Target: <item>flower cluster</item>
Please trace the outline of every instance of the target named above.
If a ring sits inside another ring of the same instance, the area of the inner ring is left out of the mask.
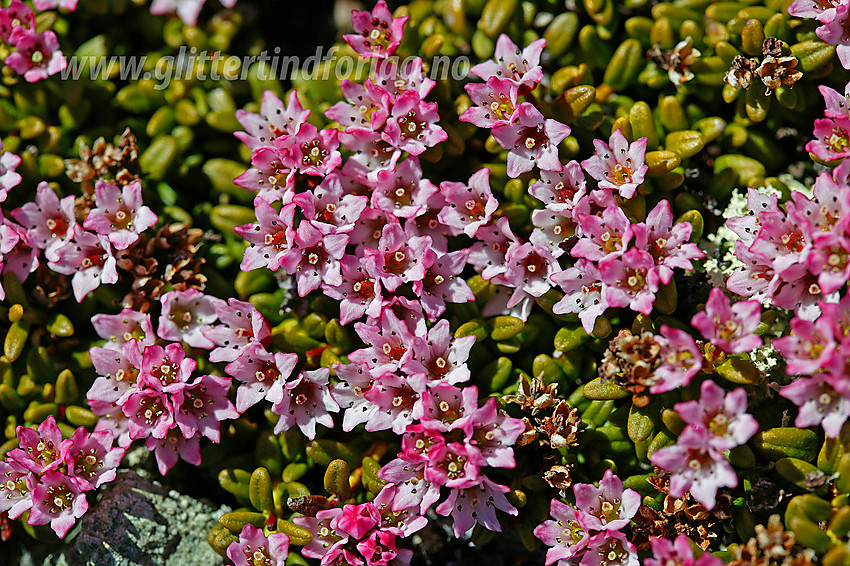
[[[790,400],[800,408],[795,423],[798,428],[821,425],[828,438],[837,438],[850,413],[850,370],[847,353],[850,346],[850,320],[847,315],[850,304],[850,298],[846,295],[837,303],[819,303],[821,315],[813,321],[798,317],[792,318],[790,322],[791,334],[774,340],[772,344],[785,358],[787,374],[791,375],[806,376],[797,378],[780,390],[780,395]]]
[[[814,320],[820,312],[819,302],[837,302],[840,290],[850,279],[850,241],[845,234],[847,220],[848,194],[842,188],[846,186],[850,163],[841,165],[831,172],[823,172],[816,179],[812,197],[793,190],[790,200],[780,207],[776,194],[765,194],[754,188],[748,190],[747,204],[751,214],[727,220],[726,225],[741,239],[735,243],[735,255],[742,264],[728,279],[727,286],[730,291],[763,303],[770,303],[778,307],[795,311],[797,315],[808,320]]]
[[[53,30],[36,31],[35,15],[32,9],[20,0],[13,0],[7,8],[0,9],[0,38],[9,46],[16,50],[5,58],[4,63],[31,83],[44,79],[65,69],[67,62],[59,46],[59,42]],[[35,9],[41,11],[59,8],[72,11],[76,9],[77,0],[36,0]]]
[[[575,499],[575,508],[556,499],[551,499],[550,514],[554,520],[547,520],[534,530],[534,535],[549,547],[546,557],[546,564],[592,566],[603,564],[616,564],[620,566],[636,566],[640,564],[635,546],[630,542],[622,530],[636,514],[640,505],[640,495],[632,489],[624,489],[623,483],[611,470],[607,470],[597,487],[590,484],[575,484],[573,488]]]
[[[713,381],[707,380],[702,383],[700,399],[676,404],[674,408],[682,420],[687,424],[674,445],[659,449],[650,456],[650,461],[663,470],[672,472],[669,485],[669,492],[672,497],[680,497],[688,492],[709,511],[715,507],[717,489],[724,487],[735,487],[738,483],[738,478],[730,463],[723,457],[723,452],[744,444],[756,433],[759,427],[756,419],[747,413],[747,395],[744,389],[740,388],[728,393]]]
[[[850,25],[850,3],[846,0],[795,0],[788,8],[788,14],[801,18],[814,19],[821,24],[815,31],[818,37],[827,43],[836,47],[836,53],[841,64],[846,69],[850,68],[850,40],[847,30]]]
[[[99,180],[95,188],[94,207],[79,225],[75,209],[75,197],[71,195],[60,198],[48,183],[42,182],[38,187],[34,202],[29,202],[11,212],[12,217],[21,224],[16,224],[6,220],[6,226],[18,233],[19,245],[4,257],[6,264],[15,266],[15,273],[22,282],[37,268],[42,254],[49,268],[55,272],[71,276],[74,296],[80,302],[101,284],[112,284],[118,280],[115,250],[124,250],[134,243],[142,232],[156,224],[158,218],[148,207],[143,205],[141,183],[137,182],[121,187]]]
[[[177,342],[157,343],[149,315],[126,309],[115,315],[97,315],[93,321],[98,332],[107,341],[104,347],[94,347],[89,352],[98,376],[86,397],[92,410],[103,417],[98,423],[97,430],[107,431],[116,437],[119,445],[125,447],[135,440],[144,439],[147,448],[155,452],[160,472],[164,475],[180,458],[195,465],[201,462],[200,441],[203,436],[216,443],[220,442],[220,421],[237,418],[240,414],[227,397],[231,384],[231,378],[212,375],[192,376],[198,363],[187,356],[183,346]],[[163,340],[195,341],[198,335],[193,332],[200,326],[207,327],[216,317],[212,299],[190,289],[185,292],[172,291],[162,296],[163,307],[158,326],[158,336]]]
[[[671,282],[675,268],[694,270],[692,260],[703,258],[705,254],[693,243],[688,242],[693,227],[687,222],[674,223],[669,203],[663,199],[648,214],[645,221],[633,223],[616,201],[618,197],[626,199],[633,197],[648,168],[644,161],[646,138],[630,144],[619,130],[614,130],[608,143],[595,139],[595,155],[581,163],[571,162],[557,175],[542,173],[540,181],[529,189],[530,193],[545,203],[547,208],[535,212],[532,219],[535,227],[530,240],[545,245],[550,255],[557,257],[565,253],[564,245],[569,238],[576,239],[568,253],[577,260],[572,267],[551,274],[550,279],[564,291],[564,297],[554,307],[555,314],[576,313],[589,333],[597,319],[609,307],[627,307],[647,315],[652,312],[656,294],[661,286]],[[582,169],[598,182],[598,189],[588,190]]]
[[[88,508],[86,492],[97,489],[100,485],[115,480],[117,468],[125,452],[125,448],[113,446],[113,436],[107,431],[88,432],[82,427],[78,428],[69,439],[64,437],[53,416],[49,416],[36,430],[21,426],[17,428],[18,447],[8,452],[4,460],[0,462],[0,510],[13,519],[28,511],[27,524],[32,525],[49,525],[58,536],[63,538]]]
[[[397,547],[397,540],[411,535],[425,526],[429,521],[414,510],[403,509],[396,511],[393,507],[393,488],[383,490],[373,501],[360,504],[351,504],[320,511],[313,517],[294,517],[293,522],[309,531],[313,536],[312,542],[302,548],[302,556],[319,560],[322,565],[334,565],[339,563],[409,566],[413,551]]]

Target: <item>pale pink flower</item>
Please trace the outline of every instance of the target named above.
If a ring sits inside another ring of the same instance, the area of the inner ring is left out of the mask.
[[[762,339],[754,333],[761,321],[761,304],[756,301],[742,301],[732,304],[730,299],[722,289],[715,288],[711,290],[704,312],[700,311],[692,317],[691,324],[702,333],[704,337],[714,345],[728,353],[740,353],[752,351],[762,344]]]
[[[382,59],[394,54],[403,36],[404,27],[409,18],[407,16],[394,18],[384,0],[379,0],[370,12],[364,11],[352,10],[352,24],[356,34],[347,34],[342,37],[361,57],[367,58],[372,57]]]
[[[627,199],[633,197],[637,188],[644,180],[648,167],[645,163],[645,157],[647,138],[642,138],[630,144],[618,128],[611,135],[608,143],[598,139],[594,139],[595,155],[582,162],[582,166],[589,175],[598,181],[600,189],[611,189],[619,192],[620,196]]]

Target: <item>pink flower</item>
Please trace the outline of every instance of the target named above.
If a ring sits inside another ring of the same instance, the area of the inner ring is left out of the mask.
[[[348,234],[337,233],[335,226],[313,221],[303,220],[293,234],[291,247],[280,254],[280,267],[288,273],[295,275],[298,287],[298,294],[302,297],[317,289],[324,283],[329,286],[335,286],[342,283],[339,260],[344,256],[349,239]]]
[[[371,503],[367,502],[359,505],[348,504],[343,506],[341,514],[337,515],[334,519],[334,528],[345,532],[355,539],[360,540],[372,529],[380,523],[380,514],[377,508]]]
[[[632,248],[620,256],[607,257],[598,264],[602,280],[606,285],[608,305],[614,307],[628,307],[635,311],[648,315],[652,312],[655,295],[659,288],[659,277],[653,268],[654,264],[652,257],[648,252],[636,248]]]
[[[312,541],[301,549],[304,557],[331,562],[323,557],[328,556],[332,557],[336,555],[340,547],[348,542],[348,534],[332,526],[337,518],[344,510],[339,507],[318,511],[315,517],[303,516],[296,516],[291,520],[296,524],[310,531],[313,535]]]
[[[29,486],[28,477],[35,474],[10,457],[5,460],[0,460],[0,477],[2,481],[0,485],[0,513],[6,513],[10,519],[16,519],[25,511],[31,508],[33,502]]]
[[[546,557],[546,566],[559,562],[576,564],[579,558],[586,548],[589,537],[587,530],[581,523],[581,514],[574,508],[554,498],[550,502],[550,516],[555,520],[548,520],[534,529],[534,535],[545,545],[549,547]]]
[[[694,498],[710,511],[715,506],[717,490],[723,487],[737,487],[738,479],[733,468],[718,450],[711,446],[708,429],[702,427],[687,426],[673,445],[659,449],[650,456],[650,463],[672,473],[669,484],[669,493],[671,497],[680,497],[689,491]]]
[[[251,406],[264,399],[272,403],[277,403],[283,400],[283,384],[289,378],[298,362],[298,355],[293,353],[268,353],[259,342],[253,342],[244,348],[240,356],[234,361],[226,366],[224,371],[242,383],[237,389],[236,410],[240,413],[246,411]]]
[[[189,382],[192,372],[197,368],[197,362],[193,359],[187,358],[181,343],[170,343],[164,347],[156,345],[147,347],[142,352],[141,374],[143,383],[141,385],[169,393],[173,393],[179,390]]]
[[[27,229],[27,236],[33,247],[45,250],[45,256],[48,261],[58,261],[56,250],[73,239],[75,233],[76,219],[74,205],[75,199],[72,194],[61,199],[46,181],[38,185],[34,202],[29,202],[11,212],[11,215]]]
[[[507,176],[514,178],[536,167],[542,170],[561,171],[563,167],[558,158],[558,146],[570,133],[570,128],[553,119],[546,119],[540,111],[530,103],[521,103],[516,110],[516,122],[497,126],[492,129],[492,135],[502,147],[509,150],[507,161]]]
[[[633,197],[637,188],[644,180],[648,167],[645,163],[645,155],[647,139],[643,138],[629,144],[622,132],[618,129],[611,134],[608,144],[598,139],[594,140],[595,153],[592,157],[582,162],[582,166],[589,175],[599,182],[599,189],[611,189],[619,192],[620,196],[627,199]]]
[[[358,176],[374,183],[377,177],[377,173],[383,170],[392,170],[401,156],[402,151],[384,139],[381,132],[362,129],[353,129],[339,133],[340,144],[353,153],[346,161],[342,168],[342,172],[347,175]]]
[[[827,368],[836,354],[837,346],[830,318],[826,316],[821,316],[814,322],[795,317],[790,322],[791,334],[772,341],[772,345],[781,353],[786,363],[786,370],[789,375],[812,375],[821,370]]]
[[[240,414],[227,397],[231,384],[231,378],[209,375],[204,375],[179,390],[171,397],[175,412],[175,421],[185,438],[192,438],[197,432],[218,444],[220,440],[220,423],[225,420],[238,418]]]
[[[397,98],[393,107],[382,135],[386,142],[414,156],[418,156],[428,148],[448,139],[448,134],[438,125],[439,117],[436,102],[424,102],[416,91],[406,91]]]
[[[145,447],[154,451],[157,462],[159,473],[165,476],[180,458],[195,466],[199,466],[202,460],[200,450],[200,434],[187,439],[176,427],[169,430],[163,438],[151,437],[146,440]]]
[[[407,91],[415,91],[423,100],[432,89],[436,82],[426,76],[423,70],[423,60],[419,57],[407,57],[403,61],[396,58],[380,59],[375,62],[374,69],[374,83],[390,94],[394,101],[402,94]]]
[[[113,447],[114,436],[105,430],[98,431],[89,434],[84,427],[80,427],[75,432],[73,436],[63,442],[64,461],[67,467],[69,477],[76,478],[81,489],[95,489],[105,483],[113,481],[116,476],[116,470],[126,452],[126,448]]]
[[[380,131],[383,127],[389,114],[390,96],[388,92],[382,88],[375,85],[369,77],[362,85],[348,80],[341,80],[340,86],[346,102],[340,101],[324,112],[326,116],[347,130],[356,128],[365,130]]]
[[[453,530],[456,537],[460,538],[474,526],[479,524],[490,532],[498,532],[502,531],[496,512],[496,508],[512,516],[518,515],[517,509],[509,503],[504,494],[511,490],[506,486],[491,481],[486,476],[482,476],[481,483],[467,488],[460,488],[452,489],[449,495],[435,510],[439,514],[445,516],[451,515],[453,522]]]
[[[823,293],[829,294],[843,287],[850,278],[850,242],[846,236],[831,232],[827,233],[816,233],[812,239],[812,248],[806,255],[805,263],[811,273],[818,277],[818,285]]]
[[[337,233],[350,233],[363,212],[367,208],[369,200],[366,196],[362,196],[345,193],[340,175],[334,172],[323,179],[321,183],[311,191],[306,191],[293,196],[292,201],[302,209],[306,219],[333,226]]]
[[[0,38],[11,45],[14,46],[22,35],[27,35],[27,32],[34,32],[35,28],[35,17],[32,9],[20,0],[14,0],[9,4],[8,8],[0,9]]]
[[[8,152],[3,152],[0,156],[0,203],[6,200],[9,190],[20,184],[22,176],[14,170],[21,164],[21,159],[18,155]],[[2,30],[2,20],[0,20],[0,30]],[[2,151],[2,143],[0,143],[0,151]]]
[[[661,365],[655,369],[656,382],[650,388],[650,393],[656,394],[674,390],[678,388],[687,386],[703,367],[703,353],[692,336],[683,330],[662,325],[660,336],[661,340],[657,340],[661,346],[659,353]]]
[[[747,393],[742,387],[728,393],[710,379],[702,382],[699,399],[676,404],[674,408],[685,423],[692,426],[705,428],[709,432],[708,441],[709,446],[719,451],[725,451],[744,444],[758,431],[759,426],[754,417],[746,412],[747,404]]]
[[[268,343],[270,335],[270,328],[268,323],[260,312],[250,303],[233,298],[229,298],[227,302],[215,300],[212,304],[214,310],[222,324],[203,329],[203,334],[218,347],[211,352],[209,359],[213,362],[231,362],[237,359],[249,344],[258,343]]]
[[[22,30],[17,36],[17,42],[15,46],[17,51],[6,57],[4,63],[23,76],[27,82],[32,83],[58,73],[67,67],[67,62],[62,52],[59,48],[59,42],[54,32],[50,30],[39,32]]]
[[[443,181],[440,185],[440,192],[446,203],[438,215],[439,222],[448,227],[452,228],[455,235],[463,233],[470,237],[475,236],[479,228],[489,222],[499,205],[498,201],[493,195],[489,183],[490,169],[482,168],[470,177],[468,185],[460,182]]]
[[[477,449],[480,456],[490,467],[514,468],[516,464],[512,447],[525,431],[525,423],[520,419],[510,417],[503,411],[497,410],[495,398],[489,398],[482,406],[474,410],[468,418],[470,431],[467,441],[468,445]],[[463,391],[476,388],[466,387]]]
[[[342,164],[342,158],[339,151],[338,130],[330,128],[319,131],[314,125],[304,122],[294,136],[290,138],[279,138],[275,141],[275,145],[279,150],[290,149],[295,168],[302,173],[309,175],[326,176]]]
[[[154,0],[151,5],[150,10],[151,14],[156,15],[160,15],[169,14],[176,11],[179,18],[187,25],[193,26],[197,24],[197,19],[206,0]],[[226,7],[231,8],[235,5],[237,0],[220,0],[221,4]]]
[[[152,328],[150,315],[125,308],[115,315],[99,314],[92,316],[91,321],[97,334],[107,341],[104,348],[122,351],[126,343],[132,340],[136,341],[138,346],[142,347],[155,344],[156,336]]]
[[[90,348],[89,354],[98,376],[87,393],[87,398],[90,402],[94,400],[113,404],[119,404],[133,390],[137,389],[137,382],[141,367],[143,356],[139,349],[139,344],[132,340],[125,343],[122,350],[118,350],[111,348]]]
[[[455,384],[468,381],[470,377],[470,373],[466,363],[475,340],[475,336],[469,336],[453,339],[448,319],[441,319],[429,330],[425,338],[415,338],[414,345],[414,353],[416,362],[411,369],[415,374],[421,372],[426,374],[429,387],[441,383]]]
[[[111,245],[106,237],[83,231],[82,228],[77,227],[73,239],[56,250],[57,261],[50,261],[49,266],[55,271],[68,275],[73,274],[72,283],[75,299],[80,302],[101,284],[112,284],[118,282],[118,275]]]
[[[22,284],[30,273],[36,270],[40,264],[38,257],[38,250],[31,245],[29,237],[23,227],[9,220],[2,217],[2,213],[0,213],[0,254],[0,265],[3,273],[13,273]],[[5,291],[0,285],[0,298],[5,298]]]
[[[653,558],[646,558],[644,562],[645,566],[667,566],[671,564],[678,566],[723,566],[723,561],[708,552],[703,552],[699,559],[695,558],[691,544],[686,534],[681,533],[672,541],[662,537],[654,536],[650,538],[650,542],[653,554]]]
[[[573,160],[567,163],[562,171],[541,171],[539,180],[529,187],[529,193],[536,198],[544,203],[547,209],[557,213],[564,213],[575,210],[579,201],[586,193],[586,182],[584,174],[578,162]]]
[[[278,269],[283,258],[292,245],[292,229],[296,205],[292,204],[284,205],[279,212],[274,209],[269,202],[259,198],[254,201],[255,212],[258,220],[258,224],[250,224],[236,227],[235,231],[250,243],[243,258],[240,269],[246,271],[266,267],[273,271]]]
[[[458,118],[462,121],[471,123],[480,128],[491,128],[495,126],[510,124],[516,116],[517,98],[517,85],[511,81],[492,76],[488,78],[485,84],[477,83],[469,83],[464,87],[475,105],[469,108]]]
[[[580,566],[640,566],[637,551],[633,544],[627,540],[624,533],[614,530],[605,530],[589,538]]]
[[[841,2],[835,6],[834,13],[831,9],[822,13],[817,17],[825,24],[815,30],[817,35],[828,44],[836,46],[836,53],[842,66],[846,69],[850,68],[850,39],[846,30],[850,27],[850,6],[845,2]]]
[[[366,560],[368,564],[377,566],[388,564],[400,554],[396,546],[396,542],[397,534],[383,530],[377,530],[371,532],[367,538],[356,544],[358,550]],[[397,562],[401,563],[402,559]],[[405,561],[409,564],[409,560]]]
[[[329,380],[329,369],[324,367],[314,370],[301,372],[294,380],[288,381],[283,385],[283,393],[281,401],[275,403],[271,410],[275,414],[281,416],[274,430],[276,435],[297,425],[305,436],[311,440],[315,438],[317,424],[321,424],[327,428],[333,428],[333,420],[329,412],[339,412],[339,406],[330,395],[328,384]]]
[[[468,284],[460,275],[466,265],[469,250],[459,250],[442,255],[438,255],[432,248],[426,250],[424,260],[426,266],[425,275],[421,280],[413,282],[412,286],[414,294],[418,296],[424,311],[433,322],[445,311],[446,302],[457,303],[463,303],[475,300],[475,296]]]
[[[384,0],[378,0],[371,12],[352,10],[352,24],[356,34],[347,34],[342,37],[361,57],[367,58],[371,57],[383,59],[394,54],[403,36],[404,27],[409,18],[405,17],[394,18]]]
[[[551,289],[551,276],[561,270],[559,264],[546,247],[542,247],[530,242],[523,243],[513,242],[506,252],[505,259],[504,271],[490,279],[495,283],[515,288],[506,306],[510,308],[531,297],[540,297]]]
[[[276,148],[261,147],[254,150],[251,159],[252,167],[233,180],[234,184],[249,190],[258,192],[257,197],[270,203],[277,201],[289,202],[292,198],[294,191],[294,168],[295,164],[289,151],[280,151]]]
[[[233,561],[235,566],[253,566],[259,564],[266,566],[283,566],[289,554],[289,536],[284,533],[275,533],[265,536],[262,529],[255,528],[251,525],[245,525],[242,530],[238,542],[234,542],[229,545],[226,552],[228,558]]]
[[[601,531],[618,531],[629,524],[630,519],[635,515],[641,504],[641,497],[637,492],[631,489],[624,490],[622,481],[609,469],[604,474],[598,488],[590,484],[575,484],[573,488],[582,523],[585,528]]]
[[[371,388],[362,395],[376,406],[376,410],[371,413],[365,427],[367,432],[390,429],[397,434],[402,434],[408,426],[424,415],[423,394],[426,389],[426,376],[421,373],[407,376],[403,378],[395,374],[386,373],[378,378]]]
[[[158,326],[158,334],[163,340],[178,341],[183,341],[193,347],[211,349],[216,345],[204,333],[217,320],[218,316],[214,307],[215,303],[224,301],[215,297],[204,294],[193,288],[189,288],[183,291],[171,291],[161,296],[162,310]]]
[[[471,415],[478,407],[478,391],[476,386],[460,388],[446,383],[431,384],[423,394],[423,414],[420,422],[430,430],[445,433],[454,430],[461,430],[467,439],[472,435],[472,424]],[[467,445],[477,457],[480,456],[481,451],[473,444]],[[477,458],[483,461],[483,457]]]
[[[829,373],[818,373],[809,378],[798,378],[782,388],[778,394],[788,399],[798,406],[799,411],[794,423],[796,427],[803,428],[820,424],[823,428],[827,437],[832,438],[838,437],[845,422],[850,415],[850,401],[844,377],[838,377]]]
[[[832,161],[850,156],[850,117],[843,115],[815,120],[813,133],[816,139],[807,143],[804,149],[823,161]]]
[[[78,0],[34,0],[34,6],[37,11],[45,11],[55,9],[61,9],[69,11],[74,11],[77,6]]]
[[[378,324],[368,325],[361,323],[356,323],[354,327],[356,332],[367,347],[351,352],[348,357],[351,362],[368,367],[373,377],[378,378],[386,374],[400,369],[404,370],[413,359],[413,350],[415,337],[406,324],[398,319],[392,311],[386,309],[382,314]]]
[[[501,34],[497,42],[493,60],[483,62],[472,68],[472,73],[487,81],[492,77],[496,77],[510,81],[519,87],[519,95],[528,95],[542,79],[543,75],[542,69],[539,65],[540,56],[546,44],[545,40],[534,41],[522,50],[515,45],[506,34]]]
[[[436,485],[452,488],[466,488],[478,485],[481,481],[480,469],[485,464],[478,454],[462,444],[455,442],[445,444],[436,444],[429,449],[428,456],[428,463],[425,470],[425,479],[432,482]]]
[[[742,353],[751,351],[758,347],[762,344],[762,339],[754,333],[760,322],[761,304],[756,301],[741,301],[732,305],[730,298],[720,288],[715,288],[711,291],[704,311],[699,312],[692,317],[691,323],[710,342],[727,353]]]
[[[686,221],[673,224],[673,217],[669,201],[663,199],[648,214],[645,222],[633,225],[632,230],[635,236],[635,247],[648,251],[654,258],[661,283],[665,285],[669,284],[673,274],[673,269],[678,268],[688,271],[693,271],[694,267],[691,260],[705,258],[705,253],[694,243],[688,243],[692,230],[692,225]]]
[[[121,404],[122,411],[127,418],[130,438],[134,440],[151,437],[158,439],[164,439],[170,430],[175,426],[173,409],[167,393],[146,386],[145,388],[132,391]]]
[[[827,117],[835,117],[841,115],[848,115],[848,97],[847,86],[845,86],[845,91],[844,95],[826,85],[821,85],[817,88],[823,96],[826,107],[824,113]]]
[[[839,4],[842,0],[795,0],[788,8],[788,13],[793,16],[801,18],[819,19],[823,16],[826,20],[831,16],[825,16],[826,11],[834,13],[835,6]]]
[[[399,218],[412,218],[425,212],[428,200],[440,190],[427,179],[423,178],[418,158],[410,157],[399,163],[393,170],[384,170],[378,171],[376,180],[370,203],[372,207],[393,215]]]
[[[564,297],[553,306],[553,313],[558,314],[572,313],[578,315],[584,329],[588,333],[592,332],[596,319],[603,314],[608,307],[608,286],[603,284],[600,271],[590,260],[579,259],[574,266],[553,274],[552,282],[560,286],[565,293]]]
[[[600,215],[579,213],[576,215],[581,232],[581,236],[570,251],[572,257],[583,258],[594,261],[599,261],[606,258],[612,258],[622,255],[628,246],[633,235],[632,225],[621,208],[615,205],[609,205]],[[640,250],[646,250],[647,246],[635,246]]]
[[[60,538],[64,538],[74,524],[88,509],[88,503],[85,495],[73,479],[60,472],[52,470],[46,472],[36,479],[35,475],[30,475],[27,479],[33,502],[27,522],[31,525],[41,525],[48,524]]]
[[[95,200],[96,208],[90,211],[83,225],[87,229],[92,230],[101,235],[106,236],[116,249],[121,250],[126,249],[135,242],[143,231],[155,225],[158,220],[157,215],[152,212],[150,208],[142,205],[142,188],[139,180],[121,188],[105,181],[98,181],[95,186]]]
[[[16,432],[18,439],[19,447],[9,451],[6,458],[13,461],[33,472],[39,474],[49,471],[56,470],[64,463],[63,444],[63,436],[56,423],[54,416],[51,415],[39,425],[37,431],[28,427],[18,426]]]
[[[425,274],[425,252],[430,246],[430,236],[419,236],[409,237],[397,222],[384,226],[378,245],[378,249],[366,250],[363,262],[368,269],[376,273],[385,289],[390,292],[394,291],[402,284],[422,280]]]
[[[380,316],[382,300],[380,281],[378,274],[374,267],[366,262],[362,262],[357,256],[347,255],[340,260],[342,283],[334,286],[323,283],[323,291],[330,297],[340,301],[340,323],[344,325],[360,318],[365,314],[372,317]]]
[[[253,151],[259,148],[266,148],[275,149],[274,140],[284,135],[294,135],[309,116],[310,111],[302,108],[295,90],[290,91],[286,105],[270,90],[266,90],[263,95],[260,113],[256,114],[237,109],[236,116],[247,132],[237,132],[233,134]]]

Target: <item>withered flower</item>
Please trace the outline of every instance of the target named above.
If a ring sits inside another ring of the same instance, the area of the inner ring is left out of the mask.
[[[647,53],[647,57],[659,68],[668,72],[668,76],[673,84],[680,90],[683,83],[694,79],[694,74],[689,68],[702,53],[694,48],[692,39],[689,35],[687,38],[681,41],[671,50],[664,50],[658,45],[653,46]]]
[[[640,507],[634,519],[633,536],[632,541],[639,551],[650,550],[650,538],[657,536],[672,539],[680,533],[684,533],[705,551],[717,537],[717,533],[724,531],[721,522],[728,521],[732,516],[732,498],[727,490],[720,490],[717,495],[717,505],[710,511],[694,500],[689,492],[679,498],[674,498],[669,495],[669,474],[656,469],[657,476],[650,477],[646,480],[660,492],[665,494],[661,511],[645,505]]]
[[[538,411],[546,409],[550,407],[554,404],[556,398],[557,384],[553,383],[547,386],[540,375],[529,380],[527,376],[522,376],[519,382],[516,395],[508,395],[504,396],[505,402],[518,404],[523,411],[535,416]]]
[[[94,183],[98,180],[107,180],[119,186],[127,185],[141,178],[141,168],[138,161],[139,152],[135,137],[128,128],[123,133],[118,147],[109,143],[102,137],[97,139],[90,148],[82,143],[80,149],[80,159],[72,159],[66,160],[66,175],[73,181],[82,184],[83,194],[89,196],[93,194]]]
[[[756,71],[763,84],[767,87],[765,94],[768,95],[774,90],[783,85],[787,86],[791,86],[798,81],[802,77],[803,73],[795,69],[798,64],[798,59],[793,55],[781,56],[781,44],[778,50],[778,55],[768,55],[765,51],[765,56],[763,61]],[[776,48],[772,46],[773,52],[776,52]]]
[[[725,77],[724,81],[734,87],[746,90],[750,88],[753,79],[753,75],[758,67],[758,63],[757,59],[742,57],[744,56],[736,56],[733,60],[730,68]]]
[[[611,340],[598,369],[598,373],[601,378],[616,382],[633,394],[632,403],[639,407],[645,406],[650,400],[649,389],[656,381],[655,371],[662,361],[659,355],[661,347],[653,333],[645,330],[638,336],[633,335],[629,329],[622,329],[615,338]]]
[[[760,524],[754,527],[756,536],[750,538],[748,542],[735,548],[733,558],[728,564],[735,566],[757,566],[775,564],[781,566],[807,566],[814,563],[814,552],[810,549],[803,550],[798,545],[795,549],[795,538],[794,533],[785,529],[778,514],[772,514],[769,519],[767,526]]]
[[[537,428],[541,432],[545,433],[549,438],[549,444],[556,449],[569,447],[577,445],[577,437],[581,423],[581,418],[576,408],[570,408],[566,401],[560,400],[552,415],[541,420]]]
[[[572,485],[572,480],[569,468],[561,465],[554,465],[543,474],[543,479],[552,487],[559,490],[564,491]]]

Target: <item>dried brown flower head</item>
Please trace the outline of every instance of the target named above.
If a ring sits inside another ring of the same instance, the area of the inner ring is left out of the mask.
[[[776,57],[768,54],[756,71],[763,84],[766,86],[766,95],[783,85],[790,86],[797,82],[802,77],[803,73],[795,69],[798,63],[798,59],[793,55]]]
[[[731,66],[724,79],[727,83],[734,87],[746,90],[750,88],[754,74],[758,66],[758,60],[741,56],[736,56],[733,60]]]
[[[566,401],[561,400],[553,412],[552,416],[544,417],[536,429],[549,437],[549,444],[556,449],[569,447],[577,445],[577,437],[581,424],[581,417],[576,408],[570,408]]]
[[[129,184],[141,178],[141,168],[138,161],[139,152],[135,137],[128,128],[123,133],[118,147],[109,143],[102,137],[97,139],[90,148],[82,143],[80,149],[80,159],[72,159],[66,160],[66,174],[72,181],[83,184],[83,195],[93,195],[94,182],[101,180],[108,180],[114,184],[121,186]]]
[[[668,75],[672,83],[679,89],[683,83],[693,79],[694,75],[690,67],[702,53],[693,47],[693,39],[689,36],[681,41],[671,50],[663,50],[660,45],[653,46],[647,53],[647,57],[659,68],[668,72]]]
[[[633,335],[629,329],[622,329],[615,338],[611,340],[598,369],[599,376],[604,379],[613,381],[621,385],[628,391],[634,394],[632,401],[637,406],[644,406],[649,402],[650,396],[648,388],[656,382],[655,370],[662,362],[659,355],[661,346],[655,339],[655,335],[651,332],[645,330],[638,336]]]
[[[182,291],[191,288],[203,290],[206,284],[206,278],[200,271],[205,260],[197,254],[203,242],[204,233],[201,229],[188,227],[182,223],[172,223],[161,227],[153,237],[143,233],[137,242],[125,250],[116,253],[117,267],[124,272],[128,273],[132,279],[131,290],[122,301],[122,306],[145,312],[149,311],[151,301],[157,299],[166,285],[170,285],[174,290]]]
[[[793,532],[786,531],[778,514],[772,514],[769,519],[767,526],[759,524],[754,527],[756,536],[749,539],[746,544],[737,546],[734,551],[733,559],[729,562],[730,566],[766,566],[770,565],[787,566],[807,566],[813,564],[814,552],[809,549],[803,549],[795,545],[795,537]]]
[[[669,494],[667,474],[656,469],[658,475],[647,479],[657,490],[666,495],[660,511],[643,504],[634,518],[633,536],[632,541],[639,551],[650,550],[650,538],[655,536],[673,539],[680,533],[684,533],[702,549],[706,550],[723,530],[722,522],[730,520],[732,516],[732,498],[727,490],[720,490],[717,495],[717,505],[710,511],[694,500],[689,493],[679,498],[673,498]]]
[[[518,404],[523,411],[535,416],[539,410],[549,409],[555,402],[557,391],[557,384],[554,383],[547,385],[543,382],[542,376],[536,376],[530,380],[527,376],[522,376],[519,381],[516,395],[505,395],[504,399],[506,403],[511,403]]]

